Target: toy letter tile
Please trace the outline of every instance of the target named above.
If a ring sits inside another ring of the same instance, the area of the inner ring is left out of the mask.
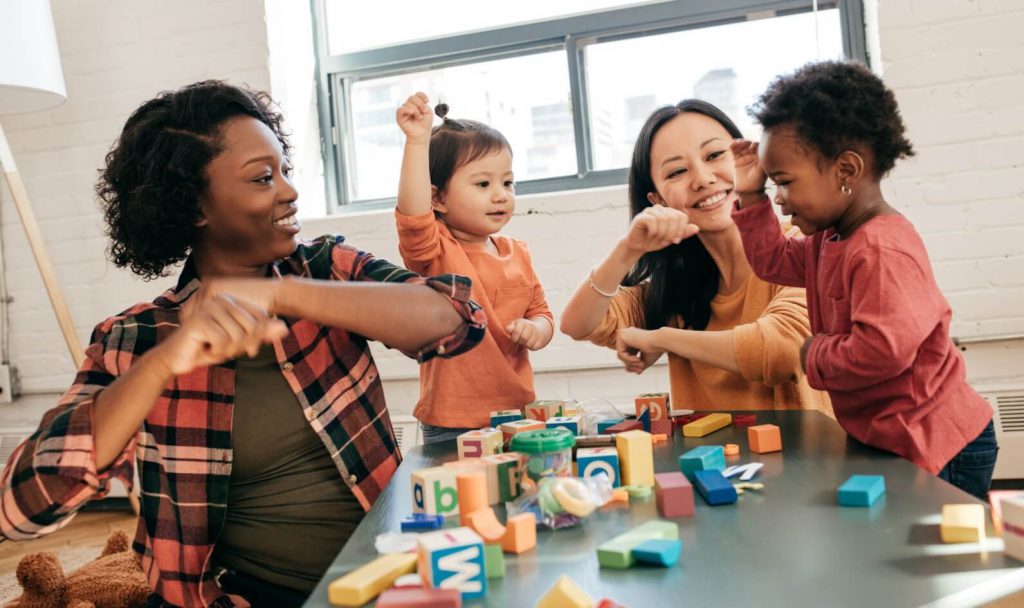
[[[845,506],[868,507],[875,503],[885,492],[884,476],[875,475],[853,475],[838,488],[838,501],[840,505]]]
[[[693,488],[687,477],[678,471],[655,474],[655,488],[657,507],[660,514],[665,518],[690,516],[694,516],[694,503]]]
[[[750,450],[757,453],[768,453],[782,450],[780,430],[778,426],[771,424],[764,424],[748,427],[748,439]]]
[[[461,592],[463,599],[471,599],[484,596],[487,590],[487,582],[484,558],[484,544],[480,536],[468,528],[463,527],[423,534],[418,538],[419,572],[425,586],[444,589],[456,589]]]
[[[942,520],[940,526],[940,535],[943,543],[977,543],[985,540],[985,513],[984,506],[980,504],[945,504],[942,509]],[[1006,523],[1004,518],[1004,531]]]
[[[486,428],[469,431],[458,436],[457,440],[458,454],[459,459],[476,458],[500,453],[503,442],[502,432],[495,428]]]
[[[619,458],[617,449],[610,447],[597,447],[593,448],[577,448],[577,469],[579,478],[587,478],[601,474],[607,475],[613,487],[620,487],[620,471]]]
[[[432,515],[449,515],[458,513],[458,497],[456,480],[457,468],[441,466],[415,471],[411,474],[413,513],[426,513]]]

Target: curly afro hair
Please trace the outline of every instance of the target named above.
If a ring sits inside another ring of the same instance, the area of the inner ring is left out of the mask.
[[[208,187],[207,165],[223,151],[221,127],[230,119],[247,116],[260,120],[273,131],[288,157],[290,147],[283,131],[283,119],[268,94],[208,79],[174,91],[164,92],[141,106],[129,117],[120,136],[108,153],[96,187],[107,225],[106,234],[110,239],[108,255],[117,267],[127,267],[147,281],[167,275],[167,267],[186,258],[196,241],[201,199]]]
[[[905,136],[905,130],[894,95],[875,74],[862,64],[851,62],[826,61],[806,65],[791,75],[777,77],[750,110],[750,114],[767,130],[782,126],[792,126],[806,145],[827,159],[834,160],[845,150],[868,149],[873,153],[875,175],[879,180],[893,168],[897,159],[915,155],[911,143]]]

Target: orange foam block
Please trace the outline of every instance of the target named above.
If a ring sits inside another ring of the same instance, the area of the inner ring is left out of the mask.
[[[461,526],[468,526],[469,516],[478,511],[489,508],[488,489],[488,481],[486,473],[475,470],[470,470],[457,473],[456,482]]]
[[[497,518],[492,508],[488,506],[480,510],[475,511],[468,516],[464,525],[472,529],[483,538],[486,543],[500,543],[506,534],[506,526],[503,526]]]
[[[501,541],[502,549],[508,553],[519,554],[533,549],[536,545],[536,516],[532,513],[522,513],[508,519],[505,534]]]
[[[782,445],[780,431],[778,426],[771,424],[765,424],[752,426],[748,428],[748,440],[751,451],[758,453],[766,453],[780,451],[782,450]]]

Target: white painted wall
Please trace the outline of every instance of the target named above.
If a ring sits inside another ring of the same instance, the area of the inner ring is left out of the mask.
[[[69,102],[50,112],[3,118],[81,338],[86,340],[93,324],[137,301],[151,298],[174,280],[170,278],[146,284],[110,266],[104,259],[101,219],[91,191],[98,166],[130,111],[159,91],[211,76],[271,90],[286,110],[297,146],[303,205],[323,208],[318,152],[307,17],[285,0],[158,1],[154,0],[52,0],[69,94]],[[869,5],[869,38],[881,54],[876,66],[896,92],[919,157],[901,163],[887,186],[894,202],[915,222],[928,244],[940,283],[955,307],[954,335],[981,338],[1024,332],[1024,120],[1024,52],[1018,32],[1024,29],[1024,3],[1008,0],[885,0]],[[553,309],[558,313],[575,285],[620,235],[627,221],[624,186],[595,190],[522,197],[507,234],[529,242]],[[27,392],[60,392],[71,381],[71,364],[6,190],[0,187],[3,246],[11,295],[12,357]],[[619,371],[612,353],[560,337],[534,357],[539,396],[606,397],[623,403],[639,391],[668,389],[663,365],[638,378]],[[339,231],[367,250],[398,261],[392,215],[387,211],[304,221],[306,236]],[[966,349],[971,380],[977,384],[1019,382],[1024,365],[1024,340],[984,340]],[[380,349],[379,360],[389,401],[396,412],[409,412],[417,394],[416,366]],[[30,412],[13,405],[0,409],[0,426],[12,418],[31,419],[43,402],[33,398]]]

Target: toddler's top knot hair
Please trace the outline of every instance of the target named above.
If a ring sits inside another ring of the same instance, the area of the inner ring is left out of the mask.
[[[434,111],[437,116],[443,120],[445,120],[447,115],[449,111],[449,106],[445,103],[439,103],[435,106]]]

